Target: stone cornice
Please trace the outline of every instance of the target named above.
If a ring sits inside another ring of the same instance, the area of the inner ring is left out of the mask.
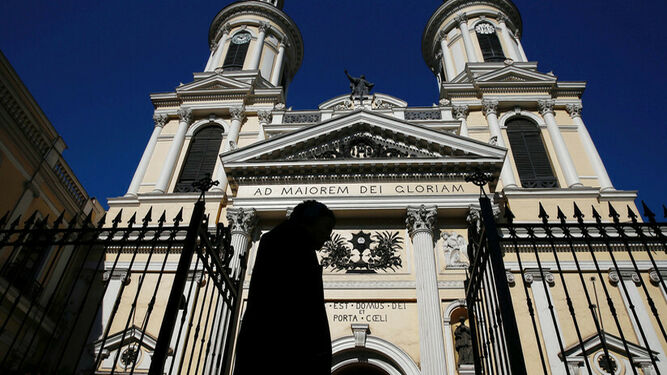
[[[249,14],[263,17],[275,23],[285,30],[288,38],[290,42],[287,48],[289,59],[292,63],[290,71],[290,75],[294,75],[301,65],[303,60],[304,49],[302,36],[295,22],[285,13],[272,5],[257,1],[244,1],[233,3],[225,7],[216,15],[211,24],[209,31],[209,46],[213,43],[218,34],[218,30],[230,19],[238,15],[244,15]]]

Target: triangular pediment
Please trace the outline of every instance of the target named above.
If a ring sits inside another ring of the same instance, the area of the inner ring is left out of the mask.
[[[650,361],[648,349],[628,341],[627,343],[630,353],[627,352],[623,343],[622,339],[614,335],[602,331],[602,333],[591,336],[583,341],[583,351],[580,343],[574,344],[567,348],[559,355],[562,359],[564,356],[567,360],[571,360],[588,356],[600,350],[605,346],[611,353],[641,361]]]
[[[551,83],[556,82],[557,78],[554,76],[514,66],[507,66],[507,67],[490,72],[487,73],[476,78],[475,81],[480,83],[483,82],[546,82]]]
[[[248,83],[244,82],[218,74],[215,74],[211,76],[203,79],[201,79],[185,85],[179,86],[176,91],[179,93],[208,91],[233,90],[243,90],[247,91],[252,89],[252,85]]]
[[[93,352],[97,355],[101,349],[103,352],[103,358],[105,354],[117,349],[131,344],[136,343],[150,352],[154,351],[156,343],[156,338],[149,334],[144,332],[139,327],[133,326],[124,331],[120,331],[107,337],[106,340],[100,339],[93,344]],[[101,347],[103,343],[105,347]]]

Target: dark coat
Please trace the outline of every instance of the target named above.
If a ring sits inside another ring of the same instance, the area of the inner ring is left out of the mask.
[[[308,241],[305,231],[289,221],[285,221],[261,237],[251,278],[247,305],[242,321],[236,349],[235,375],[302,373],[311,375],[330,374],[332,355],[331,339],[324,301],[322,277],[322,267],[318,264],[315,247]]]

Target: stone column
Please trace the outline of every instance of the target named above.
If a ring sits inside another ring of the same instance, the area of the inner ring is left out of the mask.
[[[245,108],[241,106],[239,107],[234,107],[230,108],[231,124],[230,130],[226,140],[223,143],[223,153],[237,148],[237,144],[241,125],[245,117]],[[226,174],[224,171],[224,165],[221,164],[216,173],[214,180],[219,181],[219,185],[211,188],[210,192],[225,192],[228,182]]]
[[[259,131],[257,139],[258,141],[265,140],[266,136],[264,127],[270,123],[272,119],[272,115],[271,111],[267,110],[260,110],[256,113],[258,114],[259,124]]]
[[[412,239],[415,264],[417,300],[418,309],[421,370],[423,375],[439,375],[446,374],[447,370],[445,360],[444,340],[439,296],[436,276],[437,272],[435,261],[433,235],[437,214],[436,207],[425,207],[423,204],[420,208],[410,207],[407,210],[406,226]]]
[[[617,284],[625,306],[627,314],[630,318],[640,346],[644,347],[645,343],[639,329],[639,324],[643,329],[646,339],[651,350],[658,353],[655,357],[660,373],[667,374],[667,358],[649,314],[645,300],[636,286],[641,284],[640,276],[636,273],[634,269],[620,269],[620,276],[613,267],[609,271],[609,279],[612,284]],[[633,304],[639,321],[635,320],[630,307]],[[626,296],[623,286],[625,286],[628,296]]]
[[[504,140],[498,121],[497,112],[498,100],[493,100],[483,99],[482,104],[483,110],[488,122],[489,130],[492,138],[495,137],[497,145],[506,148],[508,148]],[[500,176],[503,183],[503,188],[513,187],[517,187],[509,158],[509,154],[506,154]]]
[[[565,107],[577,126],[577,129],[581,139],[582,144],[597,177],[601,188],[601,190],[613,190],[614,188],[611,182],[608,174],[600,157],[587,129],[584,124],[581,116],[582,106],[581,104],[569,104]]]
[[[454,105],[453,108],[454,116],[456,119],[461,121],[460,130],[459,135],[468,137],[467,118],[469,111],[469,107],[466,105]]]
[[[222,61],[221,56],[230,33],[231,28],[229,24],[225,24],[223,27],[223,33],[219,41],[215,45],[213,50],[214,52],[206,67],[205,71],[213,71],[221,65]]]
[[[499,26],[500,25],[502,29],[502,34],[503,40],[506,46],[510,58],[515,61],[520,61],[520,56],[517,50],[516,45],[512,37],[507,25],[508,18],[504,14],[500,13],[498,15]]]
[[[516,42],[518,51],[523,60],[521,60],[527,62],[528,60],[526,56],[525,52],[522,46],[520,39],[520,34],[518,30],[516,30],[514,35]]]
[[[186,133],[192,120],[192,109],[184,107],[177,111],[180,120],[179,125],[166,158],[160,175],[154,188],[153,192],[158,193],[165,193],[173,173],[184,142]]]
[[[142,181],[145,175],[149,163],[154,151],[159,136],[168,118],[166,114],[155,114],[153,118],[155,124],[154,129],[144,152],[125,196],[136,197]]]
[[[282,70],[284,59],[285,47],[285,42],[284,40],[280,42],[279,49],[275,64],[270,78],[270,82],[273,86],[277,86],[279,84],[282,74]]]
[[[455,77],[455,70],[451,55],[448,47],[446,38],[447,34],[445,30],[441,30],[439,34],[440,38],[440,45],[445,67],[445,70],[447,77],[443,77],[443,80],[450,81]]]
[[[554,277],[548,268],[543,268],[541,274],[539,269],[533,269],[525,268],[523,277],[526,283],[530,285],[541,330],[543,337],[543,343],[546,351],[548,363],[552,374],[562,374],[564,365],[559,356],[560,350],[558,336],[562,337],[558,326],[554,324],[549,307],[549,298],[553,301],[548,288],[555,285]],[[558,322],[558,316],[554,307],[554,313]]]
[[[559,163],[562,171],[565,177],[566,183],[568,187],[579,187],[583,186],[580,181],[573,162],[561,133],[556,122],[553,109],[555,101],[553,100],[539,100],[538,103],[540,113],[545,121]]]
[[[468,62],[477,62],[477,56],[475,52],[474,45],[471,38],[467,23],[467,17],[463,12],[455,17],[455,21],[458,22],[464,43],[465,48]]]
[[[235,278],[239,275],[240,269],[240,257],[248,251],[248,246],[250,242],[252,232],[257,222],[256,210],[247,208],[236,208],[232,207],[227,210],[227,215],[228,225],[231,226],[231,243],[234,249],[234,253],[230,263],[230,268],[232,273],[232,277]]]
[[[263,49],[266,32],[270,25],[266,22],[261,22],[259,26],[259,32],[258,36],[250,63],[249,70],[258,70],[259,66]]]

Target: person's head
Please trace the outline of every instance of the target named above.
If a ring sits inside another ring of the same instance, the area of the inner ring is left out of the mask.
[[[335,224],[335,217],[332,211],[323,204],[314,200],[309,200],[301,203],[295,207],[289,219],[292,222],[304,228],[309,239],[314,247],[320,249],[329,238]]]
[[[360,77],[361,79],[365,79],[365,75],[362,74]]]

